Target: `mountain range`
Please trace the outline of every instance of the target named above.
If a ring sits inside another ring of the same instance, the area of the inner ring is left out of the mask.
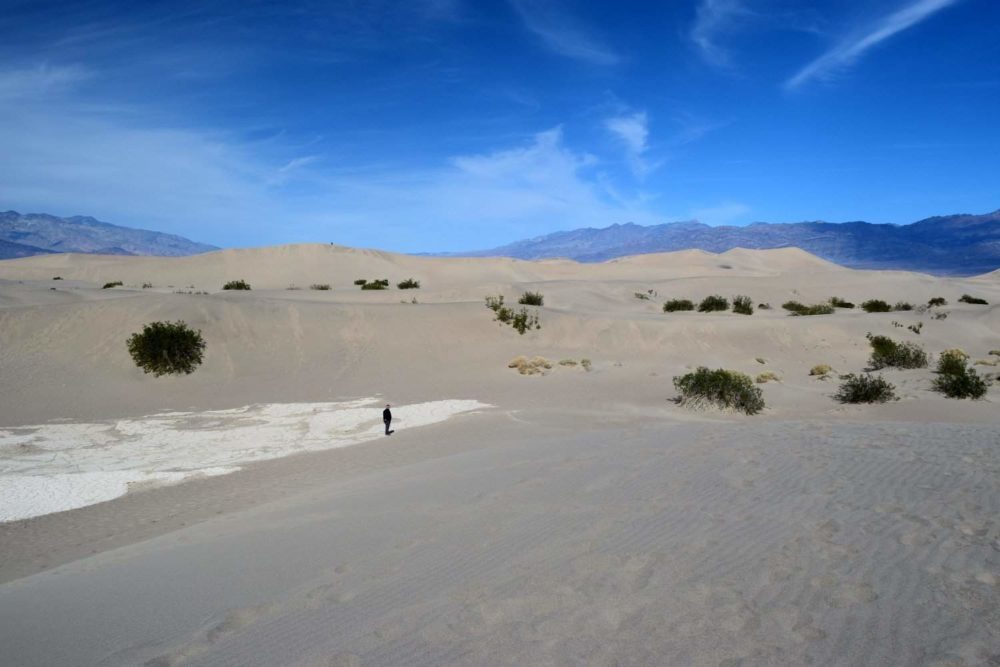
[[[447,254],[465,256],[503,256],[524,259],[567,258],[585,262],[598,262],[621,256],[692,249],[721,252],[738,247],[753,249],[797,247],[830,261],[853,268],[912,270],[945,275],[971,275],[989,272],[1000,267],[1000,214],[999,210],[983,215],[963,214],[933,217],[905,225],[844,222],[755,223],[745,226],[710,226],[696,222],[679,222],[648,226],[629,223],[600,228],[585,228],[549,234],[486,250]]]
[[[195,242],[179,236],[152,231],[118,226],[84,216],[62,217],[39,213],[20,214],[14,211],[0,212],[0,260],[42,254],[71,252],[93,254],[181,256],[197,254],[219,249],[214,246]]]

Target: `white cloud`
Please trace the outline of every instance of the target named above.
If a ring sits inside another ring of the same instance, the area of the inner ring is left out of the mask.
[[[729,53],[717,43],[719,36],[734,29],[741,21],[753,15],[740,0],[702,0],[697,7],[695,21],[690,32],[690,38],[697,47],[703,58],[712,65],[725,66],[729,64]]]
[[[627,115],[614,117],[605,120],[605,128],[617,137],[623,143],[630,167],[636,176],[643,177],[654,167],[643,157],[648,149],[648,118],[646,112],[638,112]]]
[[[821,79],[840,69],[853,64],[869,50],[894,35],[928,18],[939,11],[958,2],[960,0],[919,0],[910,3],[897,11],[862,29],[807,65],[785,83],[786,89],[794,89],[813,79]]]
[[[84,68],[76,65],[66,66],[54,66],[47,64],[40,64],[34,67],[0,70],[0,102],[13,103],[61,94],[90,79],[92,74]]]
[[[558,8],[552,0],[510,0],[511,5],[522,20],[526,28],[540,38],[547,47],[554,52],[564,56],[598,65],[615,65],[621,61],[621,56],[589,35],[584,29],[574,24],[573,20]]]

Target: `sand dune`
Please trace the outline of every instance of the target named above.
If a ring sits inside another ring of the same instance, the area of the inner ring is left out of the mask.
[[[932,391],[933,369],[885,371],[901,399],[884,405],[844,406],[831,399],[840,375],[866,367],[868,331],[919,344],[933,355],[956,346],[968,352],[983,376],[1000,370],[1000,272],[967,279],[843,269],[796,249],[646,254],[597,264],[416,257],[323,245],[293,245],[167,259],[55,255],[0,262],[0,487],[8,479],[4,518],[56,512],[0,526],[0,614],[0,642],[18,664],[342,664],[409,665],[466,664],[991,664],[1000,638],[997,552],[1000,505],[997,384],[982,401],[954,401]],[[768,407],[756,418],[678,407],[671,378],[701,364],[779,377],[761,386]],[[204,332],[205,363],[190,376],[153,378],[137,369],[125,350],[125,337],[154,320],[182,320]],[[947,307],[878,314],[843,309],[830,316],[791,317],[779,307],[785,300],[820,303],[835,295],[857,303],[870,298],[921,305],[944,296]],[[527,289],[544,293],[540,330],[521,335],[494,321],[482,297],[502,293],[511,304]],[[663,300],[744,294],[773,307],[748,317],[729,313],[662,313]],[[394,438],[376,437],[381,402],[415,407]],[[351,282],[360,277],[421,280],[420,290],[360,291]],[[522,376],[507,363],[518,355],[550,359],[545,375]],[[247,279],[251,292],[221,292],[230,279]],[[987,307],[957,303],[963,292],[986,298]],[[835,369],[827,379],[808,375],[821,362]]]

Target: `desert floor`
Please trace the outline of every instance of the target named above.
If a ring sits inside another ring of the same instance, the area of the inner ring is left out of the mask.
[[[1000,274],[957,280],[904,272],[848,271],[796,250],[654,254],[593,265],[496,259],[437,259],[314,245],[231,251],[180,259],[58,255],[0,262],[0,492],[8,522],[0,523],[0,644],[5,665],[77,665],[991,665],[1000,661],[1000,384],[981,401],[950,400],[930,390],[934,368],[886,372],[901,399],[882,405],[844,406],[831,399],[840,375],[866,367],[868,331],[918,343],[933,355],[955,346],[968,352],[982,376],[1000,371]],[[779,376],[762,386],[768,408],[755,417],[676,406],[672,377],[701,365]],[[153,378],[134,367],[123,341],[149,321],[179,319],[202,331],[208,345],[203,366],[190,376]],[[938,295],[950,302],[943,308],[876,314],[843,309],[830,316],[790,317],[779,306],[789,299],[815,304],[836,295],[858,303],[870,297],[921,304]],[[541,329],[522,335],[495,322],[482,297],[502,293],[511,304],[526,290],[542,291]],[[745,294],[774,308],[753,313],[662,313],[664,299]],[[351,282],[359,278],[420,279],[420,290],[359,291]],[[543,375],[522,376],[507,365],[517,355],[546,357],[554,366]],[[397,433],[381,436],[380,409],[392,402]],[[232,278],[251,282],[251,292],[221,292]],[[957,303],[963,292],[986,298],[988,307]],[[826,380],[808,373],[821,362],[836,369]],[[557,364],[588,358],[592,369]]]

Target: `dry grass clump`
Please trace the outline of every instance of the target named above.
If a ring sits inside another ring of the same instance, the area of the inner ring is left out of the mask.
[[[223,285],[222,290],[228,290],[247,291],[251,290],[251,285],[244,280],[235,280],[227,282]]]
[[[544,375],[546,371],[552,368],[552,363],[546,359],[540,356],[536,356],[530,359],[524,356],[517,356],[508,363],[508,368],[513,368],[518,370],[519,374],[524,375],[535,375],[540,374]]]
[[[765,406],[761,389],[755,386],[750,377],[742,373],[724,369],[711,370],[706,367],[699,367],[694,372],[672,378],[673,382],[680,395],[678,403],[682,405],[691,405],[696,407],[707,404],[722,408],[734,409],[750,415],[760,412]]]
[[[946,299],[942,297],[934,297],[929,300],[926,307],[937,307],[944,306],[948,303]]]
[[[755,382],[759,384],[763,384],[772,381],[780,381],[780,377],[775,373],[771,371],[766,371],[756,375]]]
[[[646,293],[640,292],[635,292],[634,295],[635,298],[641,300],[650,300],[650,295]]]
[[[310,290],[323,291],[327,291],[331,290],[330,284],[310,284]]]
[[[818,376],[822,378],[827,376],[833,371],[832,367],[828,364],[822,363],[824,364],[818,364],[811,368],[809,372],[809,376]]]
[[[562,366],[574,367],[578,365],[578,362],[572,359],[564,359],[557,362]]]
[[[522,305],[529,305],[541,307],[544,303],[543,293],[527,291],[518,299],[518,303]]]
[[[1000,350],[992,350],[988,352],[988,355],[999,356],[1000,356]]]
[[[590,372],[592,368],[592,364],[591,360],[587,358],[583,358],[580,362],[581,365],[586,371]]]
[[[765,358],[761,357],[757,357],[756,356],[755,361],[760,364],[766,364],[767,362]]]
[[[111,281],[113,282],[108,282],[103,285],[101,289],[109,289],[120,286],[124,286],[122,281]]]
[[[893,306],[893,311],[913,311],[913,305],[907,302],[900,301]]]

